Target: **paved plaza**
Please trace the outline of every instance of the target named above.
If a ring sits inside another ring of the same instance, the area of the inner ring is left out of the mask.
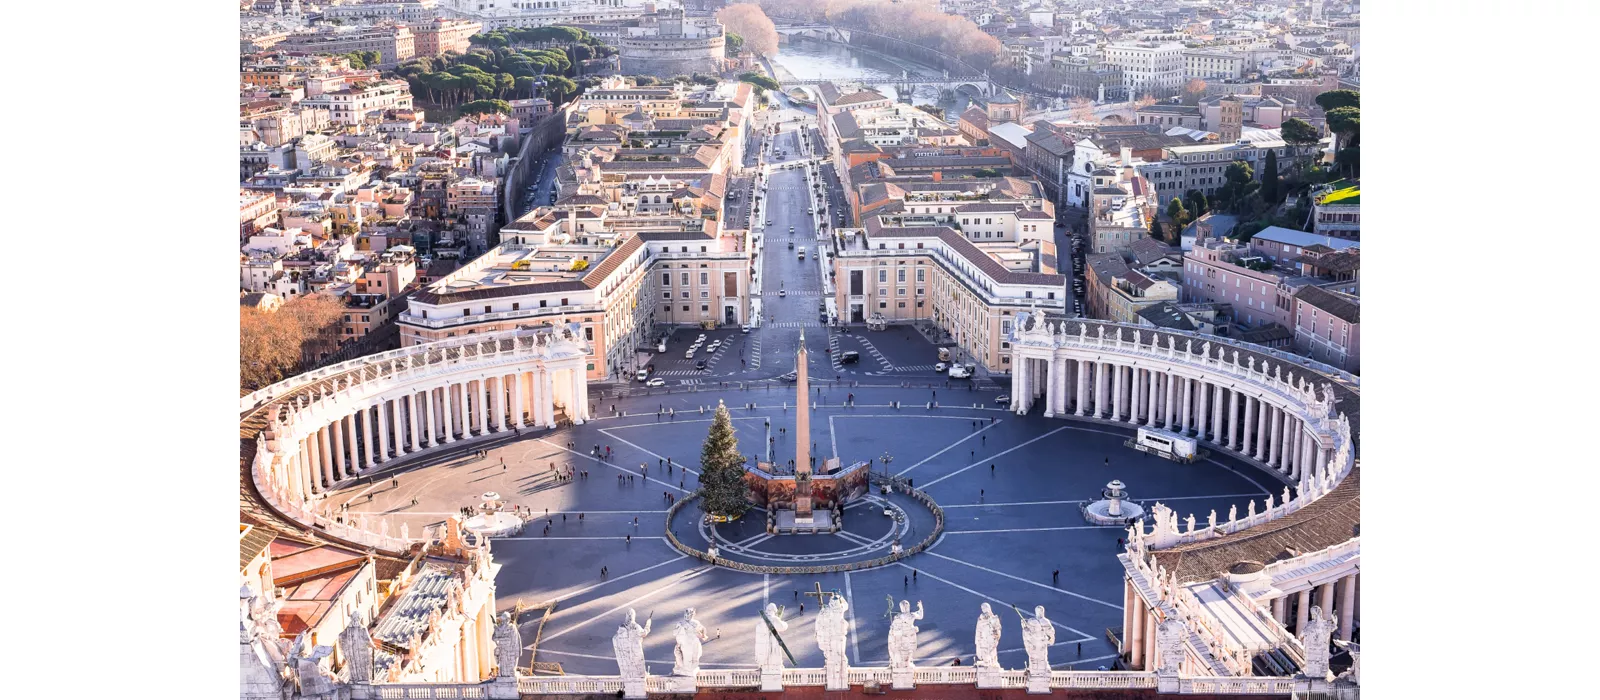
[[[668,503],[695,490],[700,448],[718,399],[729,405],[742,452],[755,455],[766,440],[769,419],[778,456],[794,453],[793,385],[765,381],[726,390],[707,386],[596,400],[596,419],[587,424],[459,444],[454,453],[422,455],[418,463],[401,462],[334,496],[354,512],[385,516],[417,533],[493,491],[539,515],[520,535],[495,540],[498,607],[559,603],[540,635],[537,616],[528,616],[523,638],[540,662],[559,662],[567,673],[616,673],[609,640],[627,607],[657,618],[645,650],[653,673],[668,673],[672,662],[670,624],[686,606],[694,606],[714,638],[704,652],[707,668],[749,667],[761,603],[780,603],[792,624],[785,638],[801,666],[822,666],[809,624],[817,608],[815,586],[844,593],[852,605],[851,664],[880,665],[885,662],[888,598],[925,602],[918,658],[924,665],[971,664],[973,624],[982,601],[1004,610],[1045,605],[1059,632],[1050,660],[1060,668],[1109,666],[1115,653],[1104,631],[1121,625],[1122,573],[1115,556],[1123,529],[1087,526],[1078,509],[1112,479],[1125,481],[1134,499],[1149,505],[1158,500],[1198,519],[1283,489],[1271,476],[1223,459],[1182,466],[1123,447],[1130,429],[1093,422],[1015,415],[994,407],[995,391],[938,390],[941,408],[924,409],[934,389],[862,385],[823,388],[811,424],[819,457],[874,461],[873,469],[909,477],[944,508],[947,529],[929,550],[881,568],[813,576],[756,575],[706,565],[673,549],[664,538]],[[892,524],[879,504],[867,503],[846,511],[847,535],[764,536],[760,511],[718,529],[720,538],[743,546],[745,561],[777,566],[863,559],[864,543],[880,541]],[[1025,664],[1019,624],[1007,614],[1000,662],[1011,668]],[[686,508],[675,531],[685,540],[700,528]],[[914,542],[932,523],[909,507]],[[763,375],[793,369],[766,366]],[[855,407],[840,406],[854,392]]]

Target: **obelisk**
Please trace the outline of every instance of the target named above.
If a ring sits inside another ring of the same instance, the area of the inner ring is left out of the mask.
[[[810,478],[812,473],[809,452],[809,411],[807,405],[809,394],[807,353],[802,329],[797,357],[797,372],[796,467],[795,494],[794,498],[795,520],[796,524],[807,524],[813,522]]]

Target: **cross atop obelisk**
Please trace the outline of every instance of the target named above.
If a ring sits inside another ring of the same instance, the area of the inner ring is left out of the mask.
[[[794,505],[795,511],[795,522],[800,523],[812,523],[812,506],[810,476],[812,472],[810,464],[809,415],[807,404],[809,394],[807,353],[802,329],[797,357],[797,379],[796,456],[795,465],[796,473]]]

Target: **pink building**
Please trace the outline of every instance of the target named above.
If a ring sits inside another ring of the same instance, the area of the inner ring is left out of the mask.
[[[1294,348],[1297,353],[1355,374],[1360,372],[1360,343],[1359,297],[1307,285],[1294,294],[1295,313]]]

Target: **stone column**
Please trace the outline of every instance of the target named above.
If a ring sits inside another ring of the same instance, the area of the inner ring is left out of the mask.
[[[1111,420],[1118,421],[1122,419],[1123,412],[1125,405],[1124,397],[1125,393],[1124,384],[1125,368],[1120,365],[1112,365],[1113,379],[1113,391]]]
[[[1334,611],[1334,589],[1335,581],[1329,581],[1322,584],[1318,587],[1317,603],[1323,611],[1325,616],[1331,616]]]
[[[1242,434],[1241,445],[1241,452],[1247,455],[1252,455],[1252,449],[1257,441],[1256,428],[1257,421],[1256,416],[1256,400],[1247,396],[1244,400],[1244,419],[1241,425]]]
[[[1228,411],[1225,426],[1225,438],[1227,447],[1238,452],[1240,444],[1240,417],[1239,392],[1235,389],[1229,389],[1227,393],[1228,403]]]
[[[589,404],[586,393],[584,371],[581,364],[570,372],[572,382],[573,402],[577,407],[577,412],[581,419],[574,419],[575,424],[591,419],[588,408]]]
[[[331,448],[333,464],[333,483],[345,481],[347,464],[345,451],[346,441],[344,434],[344,430],[347,417],[342,417],[330,423],[329,430],[331,437]]]
[[[1156,648],[1156,616],[1153,611],[1147,611],[1145,618],[1145,627],[1144,642],[1145,646],[1144,655],[1146,670],[1154,670],[1157,659]]]
[[[453,404],[453,383],[445,383],[440,390],[441,400],[440,404],[442,415],[443,443],[449,444],[455,442],[456,422],[456,416]]]
[[[488,408],[491,416],[490,426],[496,433],[505,430],[505,390],[504,375],[498,375],[485,380],[489,390]]]
[[[1142,598],[1135,594],[1135,603],[1134,623],[1132,628],[1131,655],[1129,662],[1134,669],[1142,669],[1144,661],[1144,643],[1146,619],[1149,615]]]
[[[1254,404],[1256,416],[1254,439],[1255,447],[1254,458],[1259,462],[1265,462],[1269,435],[1270,413],[1270,407],[1263,398],[1255,400]]]
[[[1193,417],[1193,380],[1189,378],[1182,378],[1182,403],[1181,414],[1182,418],[1181,425],[1183,434],[1189,435],[1191,430]]]
[[[1302,444],[1300,452],[1300,471],[1302,475],[1302,479],[1316,475],[1315,466],[1317,447],[1310,426],[1303,424],[1299,437]]]
[[[366,466],[362,471],[370,470],[377,465],[377,447],[375,419],[373,414],[374,406],[367,406],[362,409],[361,414],[364,424],[363,428],[366,453]],[[377,406],[381,411],[381,403]]]
[[[1213,418],[1211,423],[1212,441],[1220,446],[1224,443],[1226,417],[1227,419],[1224,389],[1220,384],[1213,384]]]
[[[296,445],[296,451],[292,456],[290,494],[297,498],[296,503],[303,500],[309,493],[308,479],[306,463],[306,448],[304,440],[297,440]]]
[[[1174,428],[1177,400],[1178,384],[1183,380],[1168,372],[1165,381],[1166,386],[1165,419],[1164,429],[1171,432]]]
[[[1291,414],[1287,417],[1285,429],[1284,460],[1285,473],[1292,477],[1298,476],[1298,463],[1297,465],[1299,443],[1298,434],[1299,421]]]
[[[378,451],[378,460],[380,463],[389,461],[391,406],[391,400],[381,400],[377,407],[377,425],[379,446]]]
[[[418,400],[422,396],[418,393],[412,392],[405,397],[406,409],[406,417],[410,417],[411,421],[410,427],[406,428],[406,432],[411,433],[411,452],[415,452],[422,448],[421,438],[418,434]]]
[[[525,425],[524,414],[525,405],[524,396],[524,372],[518,371],[512,375],[512,402],[511,419],[513,428],[520,428]]]
[[[1309,611],[1311,604],[1311,589],[1310,588],[1300,591],[1297,603],[1298,607],[1296,619],[1296,626],[1294,630],[1297,635],[1305,630],[1307,622],[1309,619]]]
[[[1097,362],[1095,366],[1095,391],[1093,411],[1091,415],[1096,418],[1101,418],[1103,414],[1107,413],[1107,391],[1109,363]]]
[[[320,458],[321,480],[320,485],[324,488],[331,488],[335,482],[333,471],[329,425],[323,425],[317,429],[317,448]]]
[[[1148,406],[1146,427],[1156,428],[1159,422],[1158,417],[1160,412],[1161,384],[1164,374],[1149,370],[1148,375]]]
[[[1356,595],[1356,578],[1358,574],[1353,573],[1343,578],[1340,583],[1341,595],[1340,603],[1337,607],[1339,619],[1339,626],[1337,632],[1338,638],[1343,641],[1350,641],[1353,630],[1354,610]]]
[[[1268,452],[1268,464],[1275,469],[1282,469],[1282,443],[1285,412],[1274,405],[1271,410],[1272,414],[1270,444]]]
[[[1075,360],[1076,370],[1076,382],[1077,404],[1075,408],[1075,415],[1080,417],[1085,416],[1087,406],[1089,401],[1090,375],[1088,364],[1083,360]]]
[[[1126,654],[1131,651],[1131,636],[1134,625],[1134,620],[1138,597],[1131,581],[1125,578],[1124,609],[1123,626],[1121,632],[1121,648],[1118,652]]]
[[[1200,380],[1196,380],[1196,415],[1195,422],[1196,438],[1201,441],[1205,441],[1208,432],[1210,384]]]
[[[1045,375],[1043,379],[1045,406],[1044,417],[1054,417],[1057,411],[1055,386],[1058,376],[1052,359],[1046,358],[1039,361]]]
[[[1286,613],[1287,607],[1286,605],[1287,597],[1280,597],[1271,600],[1271,609],[1273,617],[1278,623],[1286,625]]]

